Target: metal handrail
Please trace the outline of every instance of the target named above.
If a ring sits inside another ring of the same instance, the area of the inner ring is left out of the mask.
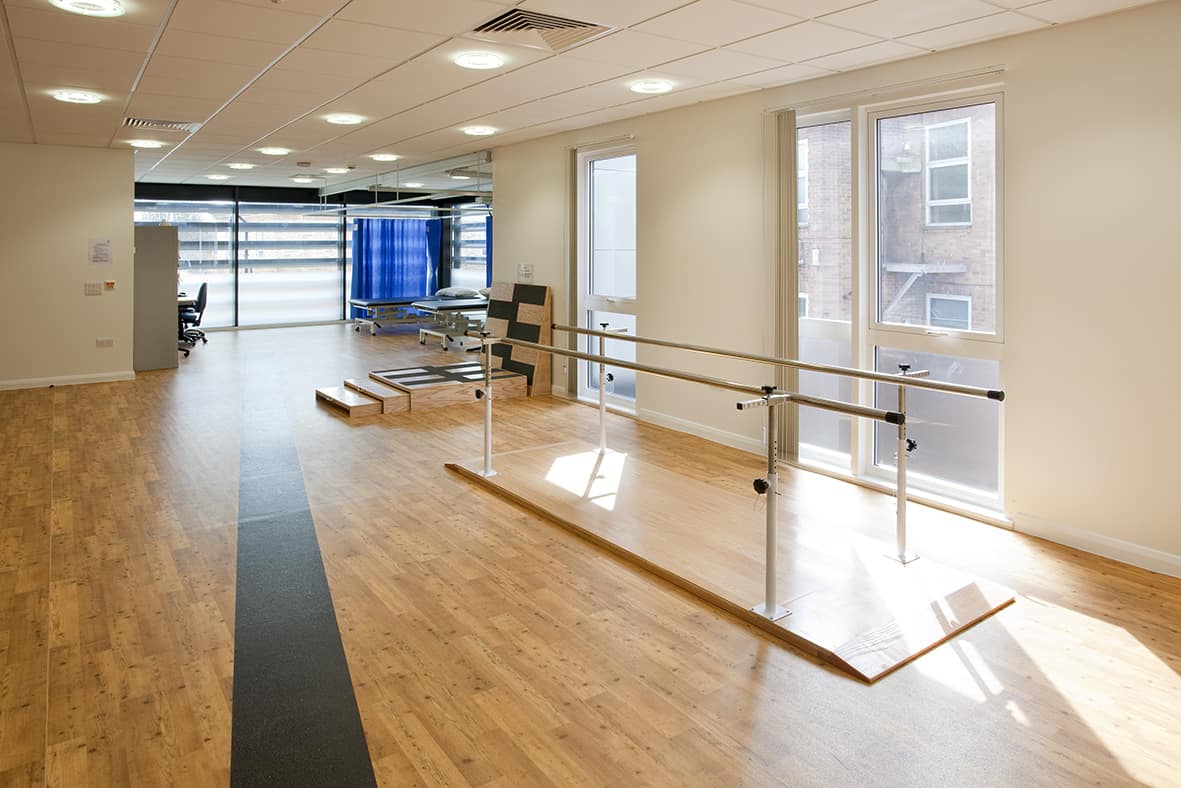
[[[686,350],[693,352],[775,365],[872,381],[990,399],[1000,402],[1005,399],[1005,391],[944,382],[915,377],[908,377],[841,366],[811,363],[802,361],[691,344],[634,335],[600,331],[585,328],[554,323],[551,328],[559,331],[655,346]]]
[[[905,418],[903,413],[868,407],[812,396],[778,391],[772,386],[762,387],[649,365],[506,337],[486,337],[485,342],[493,344],[502,343],[593,362],[603,362],[614,366],[660,377],[702,384],[746,394],[751,394],[762,397],[773,393],[801,405],[868,418],[892,424],[902,424]]]

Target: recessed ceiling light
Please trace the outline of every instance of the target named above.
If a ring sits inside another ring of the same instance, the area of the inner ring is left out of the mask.
[[[294,176],[289,179],[296,183],[306,184],[314,182],[314,178],[307,176],[298,175]]]
[[[478,126],[469,126],[462,129],[463,133],[473,136],[486,136],[495,134],[498,130],[494,127],[476,125]]]
[[[336,175],[343,174],[347,174],[350,170],[344,167],[333,167],[329,168],[324,168],[324,172],[328,174],[332,174]]]
[[[236,163],[228,163],[226,166],[232,169],[239,170],[249,170],[255,168],[257,165],[250,163],[234,162]]]
[[[330,123],[338,125],[356,125],[365,122],[365,117],[359,115],[348,113],[333,113],[324,116],[323,119]]]
[[[466,175],[461,175],[453,174],[449,177],[454,180],[471,180],[471,177]]]
[[[164,147],[165,143],[156,140],[138,139],[133,140],[128,140],[127,144],[135,148],[146,149],[156,149]]]
[[[395,161],[401,158],[399,155],[387,153],[379,153],[370,155],[370,158],[376,161],[385,162]]]
[[[420,188],[425,185],[421,182],[408,182],[403,185],[409,188]]]
[[[103,99],[102,95],[89,91],[68,89],[66,90],[56,90],[51,93],[52,97],[57,100],[68,103],[85,104],[95,104],[100,103]]]
[[[482,70],[499,68],[504,65],[505,61],[504,57],[494,52],[482,51],[463,52],[456,56],[453,61],[456,65],[470,69]]]
[[[117,0],[49,0],[51,5],[66,11],[79,14],[101,17],[114,17],[123,15],[125,11]]]
[[[280,147],[264,147],[258,149],[258,152],[270,156],[284,156],[292,152],[288,149]]]
[[[643,94],[656,94],[665,93],[671,91],[673,87],[672,83],[665,80],[653,79],[636,81],[630,85],[630,91]]]
[[[228,180],[231,176],[226,174],[218,173],[212,173],[205,176],[207,179],[220,181],[223,180]]]

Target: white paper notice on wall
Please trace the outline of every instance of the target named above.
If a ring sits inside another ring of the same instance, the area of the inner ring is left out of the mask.
[[[84,282],[83,292],[84,296],[102,296],[102,282]]]
[[[531,283],[533,280],[533,264],[518,264],[518,270],[517,281],[521,283]]]
[[[109,265],[113,263],[112,247],[112,243],[110,239],[90,239],[89,244],[88,262],[92,265]]]

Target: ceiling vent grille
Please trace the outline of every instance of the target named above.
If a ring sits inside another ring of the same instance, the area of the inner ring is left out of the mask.
[[[513,9],[477,27],[472,33],[474,37],[489,42],[530,47],[553,52],[559,52],[610,32],[612,27],[518,9]]]
[[[170,131],[188,133],[196,131],[201,127],[200,123],[126,117],[123,122],[124,126],[133,128],[160,131]]]

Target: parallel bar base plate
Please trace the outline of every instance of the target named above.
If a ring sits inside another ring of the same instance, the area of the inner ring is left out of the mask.
[[[475,471],[476,474],[484,478],[491,478],[497,476],[497,472],[494,470],[482,471],[484,470]]]
[[[908,553],[903,555],[891,554],[886,554],[886,557],[896,562],[906,565],[919,559],[919,555],[911,553]]]
[[[763,617],[771,621],[775,621],[791,615],[791,611],[777,604],[768,612],[766,603],[752,607],[751,611],[758,615]]]

